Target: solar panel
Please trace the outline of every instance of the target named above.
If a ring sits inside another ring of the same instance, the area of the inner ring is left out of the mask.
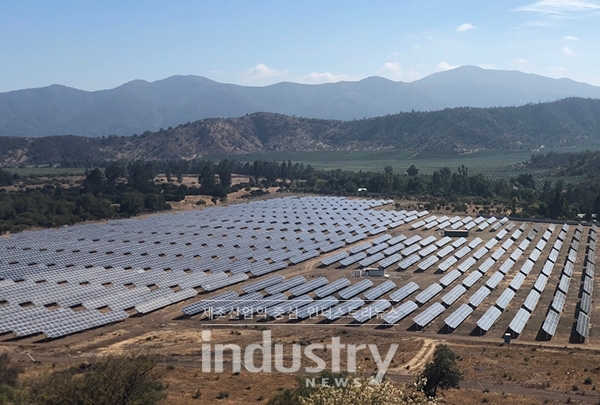
[[[465,246],[463,247],[457,251],[456,252],[454,255],[456,258],[460,259],[467,255],[472,249],[468,246]]]
[[[584,313],[580,311],[578,317],[576,327],[576,331],[580,336],[584,338],[588,338],[589,336],[589,328],[590,320],[589,316]]]
[[[395,245],[407,239],[408,238],[404,235],[402,234],[388,240],[388,245],[393,246],[391,245]]]
[[[520,272],[513,278],[513,279],[509,285],[510,287],[516,291],[518,291],[521,286],[525,280],[526,279],[526,275]]]
[[[227,291],[227,292],[214,296],[210,298],[187,305],[182,307],[182,311],[185,315],[190,316],[197,314],[204,311],[208,310],[216,305],[220,305],[221,303],[233,301],[239,298],[238,294],[232,291]]]
[[[380,252],[384,250],[388,247],[387,243],[379,243],[381,244],[377,244],[370,248],[366,250],[366,253],[370,255]]]
[[[369,288],[373,285],[372,281],[368,279],[364,279],[359,282],[348,287],[339,292],[339,296],[343,299],[348,299],[355,296]]]
[[[438,265],[438,270],[442,271],[443,272],[447,271],[451,266],[455,264],[458,260],[456,257],[452,256],[443,261],[442,263]]]
[[[329,282],[327,278],[323,277],[318,278],[314,279],[303,284],[297,286],[290,289],[289,290],[292,296],[299,296],[310,292],[325,285]]]
[[[419,235],[415,235],[411,237],[406,239],[405,240],[404,242],[405,246],[409,246],[421,240],[423,238]]]
[[[394,254],[378,262],[379,267],[384,268],[386,268],[394,264],[399,262],[402,258],[403,257],[399,254]]]
[[[466,243],[467,239],[463,237],[461,237],[453,242],[452,241],[452,246],[455,248],[457,248],[461,246],[465,243]]]
[[[573,274],[574,266],[574,264],[570,262],[566,262],[563,271],[563,273],[569,276],[570,278]]]
[[[392,237],[390,234],[386,234],[372,240],[372,243],[377,245],[392,239]]]
[[[485,246],[480,248],[473,254],[473,258],[476,260],[478,260],[480,259],[488,253],[488,250]]]
[[[558,313],[552,310],[549,310],[544,322],[542,326],[542,330],[548,334],[548,335],[553,336],[555,335],[559,320],[560,316]]]
[[[451,284],[461,276],[462,274],[461,272],[455,269],[450,272],[442,277],[443,278],[440,278],[439,282],[442,286],[446,287]]]
[[[531,243],[528,239],[524,239],[520,244],[519,242],[519,249],[523,250],[524,251],[528,248],[530,243]]]
[[[401,251],[401,254],[406,257],[420,250],[420,246],[418,244],[414,244],[410,246],[405,248]]]
[[[504,290],[504,291],[497,300],[496,303],[497,306],[502,309],[506,309],[512,299],[513,299],[515,295],[515,291],[511,289],[508,288]]]
[[[586,314],[591,315],[591,297],[588,293],[584,292],[583,291],[581,299],[580,306],[581,311],[585,312]]]
[[[420,262],[418,265],[419,270],[424,271],[431,267],[432,266],[440,260],[437,256],[431,256]]]
[[[584,280],[583,286],[583,290],[589,294],[591,295],[593,291],[593,279],[589,277],[586,276]]]
[[[447,236],[444,237],[435,243],[437,247],[442,247],[446,245],[452,241],[452,238],[451,238]]]
[[[399,302],[403,300],[418,290],[419,288],[418,284],[414,282],[410,282],[400,288],[389,295],[391,302]]]
[[[440,292],[441,292],[443,288],[440,284],[434,283],[420,293],[415,297],[415,300],[420,304],[424,304],[426,303],[434,297]]]
[[[505,274],[512,269],[515,263],[512,259],[508,258],[500,267],[499,270],[500,271]]]
[[[497,271],[487,280],[486,284],[489,288],[493,290],[500,282],[504,278],[504,274],[499,271]]]
[[[372,301],[380,297],[395,288],[396,284],[390,280],[388,280],[383,283],[379,285],[364,293],[364,296],[367,300]]]
[[[297,309],[313,301],[313,298],[305,294],[295,298],[291,300],[285,301],[269,307],[265,309],[265,314],[270,317],[277,318],[289,313],[297,312]]]
[[[354,255],[355,254],[366,250],[372,247],[373,245],[370,243],[364,243],[350,249],[350,253]]]
[[[410,256],[399,263],[398,266],[400,269],[405,270],[407,269],[414,264],[418,262],[420,258],[418,254],[413,254],[415,255]]]
[[[340,302],[336,297],[329,296],[320,300],[312,302],[309,304],[299,308],[295,312],[298,319],[304,319],[321,315],[324,311],[333,306],[338,304]]]
[[[565,274],[564,273],[561,277],[561,278],[558,285],[559,290],[564,291],[562,292],[567,293],[570,285],[570,277],[569,277]]]
[[[242,290],[246,293],[248,293],[262,290],[269,286],[283,282],[285,279],[285,277],[281,275],[276,275],[248,285],[242,287]]]
[[[506,250],[502,248],[498,248],[491,256],[494,260],[498,260],[503,256],[506,251]]]
[[[371,319],[389,308],[391,305],[389,301],[383,299],[377,301],[366,307],[361,309],[353,314],[353,318],[359,323],[363,323]]]
[[[365,267],[367,267],[385,258],[385,256],[381,253],[377,253],[373,255],[365,258],[360,261],[359,262],[360,266]]]
[[[462,285],[455,286],[455,287],[442,297],[442,301],[448,306],[452,305],[455,302],[468,290]]]
[[[418,306],[414,301],[408,301],[393,309],[382,317],[385,322],[389,324],[395,324],[416,310]]]
[[[348,286],[351,282],[346,278],[342,278],[337,280],[314,290],[314,294],[319,298],[325,297]]]
[[[482,330],[487,332],[498,319],[502,313],[498,308],[494,307],[490,307],[487,311],[477,322],[477,326]]]
[[[485,274],[489,269],[491,269],[496,262],[491,258],[487,258],[484,263],[482,263],[479,267],[479,271],[480,271]]]
[[[477,247],[477,246],[483,242],[484,241],[480,238],[478,237],[474,239],[467,245],[472,249],[473,249]]]
[[[525,300],[523,306],[528,310],[532,313],[533,311],[537,305],[538,302],[540,297],[540,293],[534,290],[531,290],[529,294]]]
[[[498,240],[496,239],[490,239],[484,246],[489,250],[493,248],[498,242]]]
[[[472,308],[467,304],[463,304],[449,316],[444,321],[449,328],[455,329],[473,312],[473,308]]]
[[[416,229],[421,227],[427,224],[426,223],[424,220],[420,220],[420,221],[415,222],[412,224],[411,225],[411,229]]]
[[[475,271],[472,273],[463,280],[463,285],[464,285],[469,288],[473,286],[483,275],[480,271]]]
[[[548,280],[548,277],[543,274],[540,274],[537,279],[533,287],[539,291],[539,292],[543,292]]]
[[[458,270],[464,273],[465,272],[471,268],[476,262],[475,258],[471,257],[469,259],[468,257],[465,261],[458,265]]]
[[[366,253],[362,252],[359,253],[355,254],[354,254],[344,259],[339,262],[341,266],[346,267],[358,262],[363,259],[367,257]]]
[[[522,307],[517,313],[509,325],[509,328],[517,334],[521,334],[523,330],[531,315],[532,314]]]
[[[491,292],[491,290],[485,286],[481,286],[471,297],[469,300],[469,304],[476,308],[484,301]]]
[[[519,249],[517,249],[510,255],[510,259],[514,261],[516,261],[520,258],[523,253],[523,251]]]
[[[427,325],[440,315],[446,308],[441,304],[436,302],[429,307],[424,311],[415,317],[414,316],[413,320],[418,326],[423,327]]]
[[[563,310],[566,299],[566,294],[560,291],[556,291],[555,295],[551,304],[551,305],[559,314]]]
[[[289,289],[297,286],[306,282],[305,278],[301,276],[297,276],[282,283],[267,287],[265,290],[268,294],[273,294],[280,293]]]
[[[349,257],[349,253],[345,251],[339,253],[323,259],[321,261],[322,265],[327,266],[328,266],[348,257]]]
[[[330,321],[335,320],[347,315],[351,312],[359,308],[366,303],[360,298],[355,297],[338,305],[334,307],[328,309],[323,312],[324,316]]]

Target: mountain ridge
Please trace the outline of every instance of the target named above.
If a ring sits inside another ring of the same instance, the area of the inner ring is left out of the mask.
[[[111,89],[88,92],[57,84],[35,89],[17,90],[0,94],[0,136],[15,136],[32,137],[69,134],[84,136],[127,135],[160,129],[206,118],[232,118],[259,112],[269,112],[303,117],[349,121],[410,111],[432,111],[462,106],[477,107],[512,106],[542,101],[552,101],[569,97],[600,98],[600,87],[565,79],[556,79],[515,71],[489,70],[471,66],[464,66],[457,69],[436,73],[413,82],[394,81],[377,76],[373,76],[354,82],[350,81],[322,84],[303,84],[283,82],[267,86],[245,86],[217,82],[202,76],[179,75],[155,81],[134,80]]]

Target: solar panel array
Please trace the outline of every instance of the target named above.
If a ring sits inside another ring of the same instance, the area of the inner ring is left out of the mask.
[[[319,256],[333,246],[344,246],[348,241],[382,233],[389,229],[381,224],[398,225],[407,221],[409,216],[406,211],[380,210],[372,209],[392,202],[388,200],[351,200],[335,197],[287,197],[263,201],[131,219],[14,234],[0,240],[0,330],[24,336],[41,333],[54,338],[125,319],[128,315],[124,310],[135,309],[140,313],[147,313],[195,296],[200,291],[217,291],[245,281],[250,277],[268,274]],[[250,294],[281,279],[271,278],[243,288]],[[383,235],[376,240],[380,245],[391,239],[391,235]]]

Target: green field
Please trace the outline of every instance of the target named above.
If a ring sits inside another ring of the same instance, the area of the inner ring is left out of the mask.
[[[58,176],[79,175],[83,175],[87,169],[83,168],[71,168],[49,167],[26,167],[24,168],[8,168],[4,169],[12,173],[16,173],[22,176]]]
[[[409,153],[389,150],[383,151],[368,151],[346,152],[331,151],[323,152],[279,152],[259,153],[231,156],[227,156],[242,162],[251,162],[256,160],[301,162],[312,165],[316,169],[322,169],[327,170],[338,169],[356,171],[383,171],[386,166],[391,166],[396,173],[403,173],[410,165],[414,164],[422,174],[430,174],[434,171],[447,166],[454,170],[461,165],[465,165],[473,173],[502,169],[509,171],[516,170],[515,164],[527,161],[531,157],[532,151],[518,152],[487,151],[461,155],[445,155],[439,156],[413,155]],[[546,149],[543,152],[578,152],[584,149],[570,148]],[[225,157],[215,157],[215,161]]]

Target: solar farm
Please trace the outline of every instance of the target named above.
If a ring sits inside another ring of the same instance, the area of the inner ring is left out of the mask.
[[[29,339],[40,343],[116,324],[124,325],[167,308],[189,326],[321,324],[349,327],[387,329],[417,336],[426,334],[500,340],[507,332],[517,340],[582,343],[597,343],[592,325],[598,309],[593,300],[597,227],[575,224],[516,222],[507,218],[451,216],[420,211],[395,210],[392,200],[347,199],[339,197],[286,197],[248,203],[56,229],[25,232],[0,239],[0,341]],[[363,268],[385,269],[389,277],[364,277]],[[455,237],[444,236],[444,230],[469,230],[469,236]]]

